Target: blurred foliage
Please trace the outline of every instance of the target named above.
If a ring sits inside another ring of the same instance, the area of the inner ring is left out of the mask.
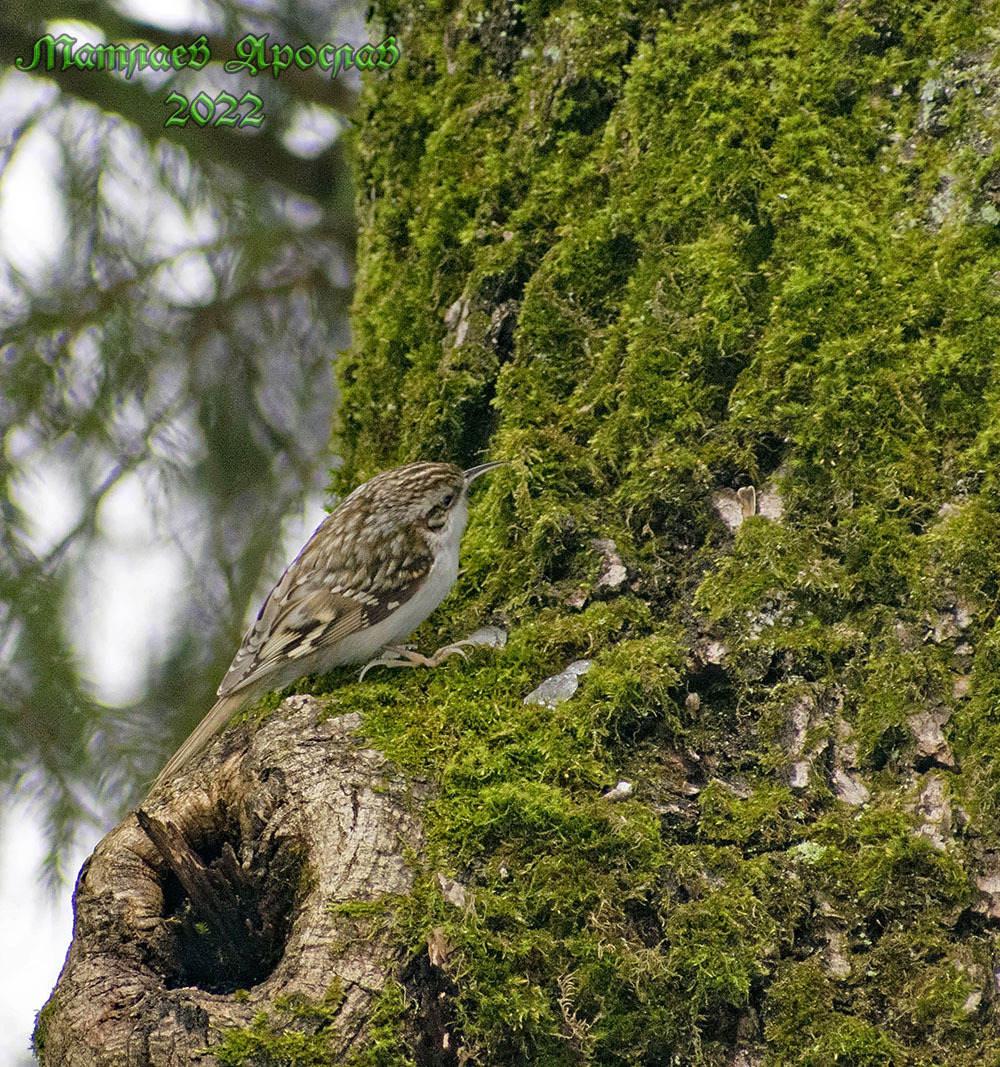
[[[315,69],[277,78],[223,72],[237,40],[250,32],[293,44],[367,40],[357,7],[293,2],[249,12],[240,4],[212,3],[190,28],[168,30],[129,19],[108,3],[62,1],[0,11],[0,203],[7,219],[36,211],[22,180],[35,166],[49,170],[57,226],[46,252],[46,219],[36,220],[40,248],[19,247],[9,227],[0,245],[0,793],[25,795],[39,805],[49,827],[52,875],[83,819],[103,824],[119,814],[208,706],[264,578],[285,564],[281,521],[325,484],[336,352],[347,345],[346,313],[353,271],[352,192],[340,137],[358,85]],[[123,544],[134,561],[165,552],[179,588],[169,617],[148,619],[163,603],[144,605],[136,584],[136,629],[152,634],[144,689],[127,707],[103,704],[90,678],[86,644],[108,607],[107,560]],[[129,80],[101,71],[20,72],[12,64],[54,27],[80,39],[176,45],[206,34],[214,60],[202,70],[138,74]],[[164,128],[168,93],[243,92],[250,87],[265,100],[261,129]]]

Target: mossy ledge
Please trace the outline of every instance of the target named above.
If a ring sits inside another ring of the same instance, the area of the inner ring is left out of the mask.
[[[435,951],[450,1045],[432,1054],[414,1042],[404,976],[388,988],[379,1032],[358,1063],[462,1062],[492,1065],[967,1065],[1000,1062],[997,935],[1000,903],[1000,494],[996,465],[1000,435],[1000,128],[995,3],[877,2],[500,3],[382,1],[376,12],[401,43],[400,65],[368,84],[356,144],[361,234],[354,349],[339,359],[341,490],[385,467],[413,459],[509,459],[476,494],[459,589],[417,637],[429,646],[491,620],[510,630],[508,646],[438,668],[336,687],[337,711],[361,711],[367,737],[401,767],[430,776],[439,790],[427,813],[427,856],[394,921],[412,959]],[[595,662],[572,699],[550,710],[521,701],[542,679],[582,656]],[[732,519],[733,490],[756,486],[760,514]],[[599,580],[610,540],[627,575],[616,584]],[[615,804],[600,795],[623,778],[633,794]],[[439,873],[463,887],[446,899]]]

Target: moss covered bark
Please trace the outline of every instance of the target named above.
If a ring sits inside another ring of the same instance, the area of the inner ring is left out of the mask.
[[[510,628],[508,647],[427,673],[337,689],[338,707],[362,712],[368,737],[400,765],[436,780],[426,865],[397,914],[399,934],[416,954],[435,932],[452,1054],[477,1064],[957,1065],[1000,1062],[997,923],[1000,911],[1000,495],[995,460],[1000,429],[1000,76],[995,68],[997,5],[949,2],[595,3],[382,3],[377,11],[402,44],[402,63],[366,88],[366,113],[356,136],[362,226],[355,348],[340,361],[342,488],[407,459],[511,460],[476,497],[459,588],[421,636],[459,637],[485,619]],[[367,1063],[457,1062],[415,1050],[404,987],[392,986]],[[542,679],[582,656],[595,660],[574,698],[550,710],[521,701]],[[763,513],[725,523],[734,490],[753,485]],[[610,539],[626,565],[626,581],[600,583]],[[436,870],[466,886],[463,906],[444,900]],[[635,788],[620,804],[599,795],[622,778]]]

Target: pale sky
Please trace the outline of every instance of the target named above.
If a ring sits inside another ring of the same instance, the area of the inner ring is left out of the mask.
[[[156,654],[160,635],[176,606],[184,572],[173,541],[149,519],[147,491],[138,473],[122,480],[102,505],[100,517],[103,542],[91,572],[91,588],[80,609],[81,654],[98,698],[111,704],[126,703],[138,694],[146,665]],[[71,892],[77,869],[109,827],[82,831],[67,872],[67,883],[54,900],[38,883],[38,874],[46,843],[35,812],[25,804],[13,804],[0,814],[0,959],[17,961],[17,966],[0,968],[0,1067],[20,1067],[31,1062],[28,1047],[35,1014],[51,992],[69,945],[72,925]],[[61,199],[53,176],[58,168],[58,144],[39,127],[0,175],[0,261],[7,259],[30,278],[42,277],[58,251],[63,223]],[[66,462],[48,455],[18,484],[18,501],[33,520],[33,537],[38,545],[53,544],[72,524],[81,498]],[[211,6],[196,0],[176,0],[167,7],[153,0],[129,0],[118,5],[130,14],[174,28],[212,28]],[[0,97],[7,117],[49,105],[58,95],[54,86],[11,70],[0,79]],[[337,132],[328,115],[303,109],[301,123],[287,136],[296,138],[295,150],[306,156],[325,147]],[[290,560],[324,515],[322,494],[315,494],[286,525],[286,560]],[[171,280],[183,289],[201,284],[196,255]],[[51,24],[81,40],[94,39],[85,24]],[[17,122],[0,129],[0,145]],[[137,617],[136,605],[145,605],[145,614]]]

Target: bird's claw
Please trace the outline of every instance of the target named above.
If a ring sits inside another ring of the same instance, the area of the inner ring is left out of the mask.
[[[376,666],[393,667],[413,667],[417,666],[434,667],[450,655],[458,654],[467,659],[464,647],[476,644],[466,639],[442,647],[430,656],[425,656],[415,650],[414,646],[410,645],[391,646],[384,649],[381,655],[364,666],[359,675],[359,682],[363,679],[368,670]]]

